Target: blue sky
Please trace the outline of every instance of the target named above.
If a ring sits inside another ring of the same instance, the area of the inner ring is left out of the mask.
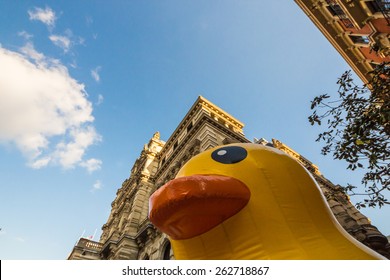
[[[346,164],[320,155],[321,144],[314,142],[320,128],[311,127],[307,120],[310,110],[310,100],[320,93],[335,93],[337,77],[350,68],[292,0],[274,1],[209,1],[21,1],[1,0],[0,5],[0,220],[0,259],[65,259],[82,233],[86,236],[93,235],[96,229],[95,241],[99,238],[102,226],[107,220],[116,191],[127,177],[144,144],[159,130],[162,139],[167,140],[198,96],[202,95],[237,118],[245,124],[244,131],[248,139],[258,138],[279,139],[316,164],[325,176],[336,184],[359,183],[359,174],[345,171]],[[389,207],[363,211],[386,236],[390,234]]]

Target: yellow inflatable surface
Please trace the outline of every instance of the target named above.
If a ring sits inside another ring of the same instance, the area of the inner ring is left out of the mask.
[[[337,223],[319,187],[310,174],[298,162],[279,150],[257,144],[231,144],[206,151],[194,157],[182,167],[176,178],[159,189],[151,196],[149,215],[151,222],[158,228],[169,235],[176,259],[273,259],[277,260],[292,259],[386,259],[354,239]]]

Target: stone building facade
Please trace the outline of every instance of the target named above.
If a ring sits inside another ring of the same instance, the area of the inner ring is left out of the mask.
[[[243,130],[244,125],[229,114],[206,99],[200,96],[193,105],[187,114],[170,137],[166,142],[160,139],[160,134],[156,132],[143,149],[132,167],[130,177],[124,181],[116,193],[116,197],[111,204],[112,208],[109,218],[102,228],[103,231],[99,242],[81,238],[71,252],[68,259],[87,259],[91,260],[102,259],[108,260],[117,259],[145,260],[174,259],[169,240],[165,234],[157,230],[148,220],[148,201],[151,194],[162,185],[174,178],[181,166],[196,154],[219,145],[239,142],[243,143],[250,142],[244,135]],[[255,139],[255,144],[272,146],[292,156],[310,171],[321,187],[335,216],[340,223],[353,237],[390,259],[390,246],[386,237],[380,233],[374,225],[353,206],[340,187],[334,184],[321,175],[318,167],[286,145],[274,139],[270,143],[264,139]]]
[[[340,54],[361,79],[366,84],[370,79],[370,73],[377,64],[384,62],[390,62],[390,2],[387,0],[294,0],[298,5],[323,34],[326,38]]]

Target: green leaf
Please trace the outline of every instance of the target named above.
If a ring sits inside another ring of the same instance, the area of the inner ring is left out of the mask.
[[[358,145],[363,145],[364,143],[362,140],[358,139],[354,142]]]

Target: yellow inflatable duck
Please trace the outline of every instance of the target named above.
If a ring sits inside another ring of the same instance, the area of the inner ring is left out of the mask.
[[[338,223],[334,217],[319,187],[310,174],[296,160],[276,149],[257,144],[232,144],[207,150],[188,161],[181,169],[174,180],[170,181],[155,192],[150,199],[149,218],[154,225],[169,236],[176,259],[262,259],[279,260],[296,259],[300,260],[349,259],[386,259],[352,238]]]

